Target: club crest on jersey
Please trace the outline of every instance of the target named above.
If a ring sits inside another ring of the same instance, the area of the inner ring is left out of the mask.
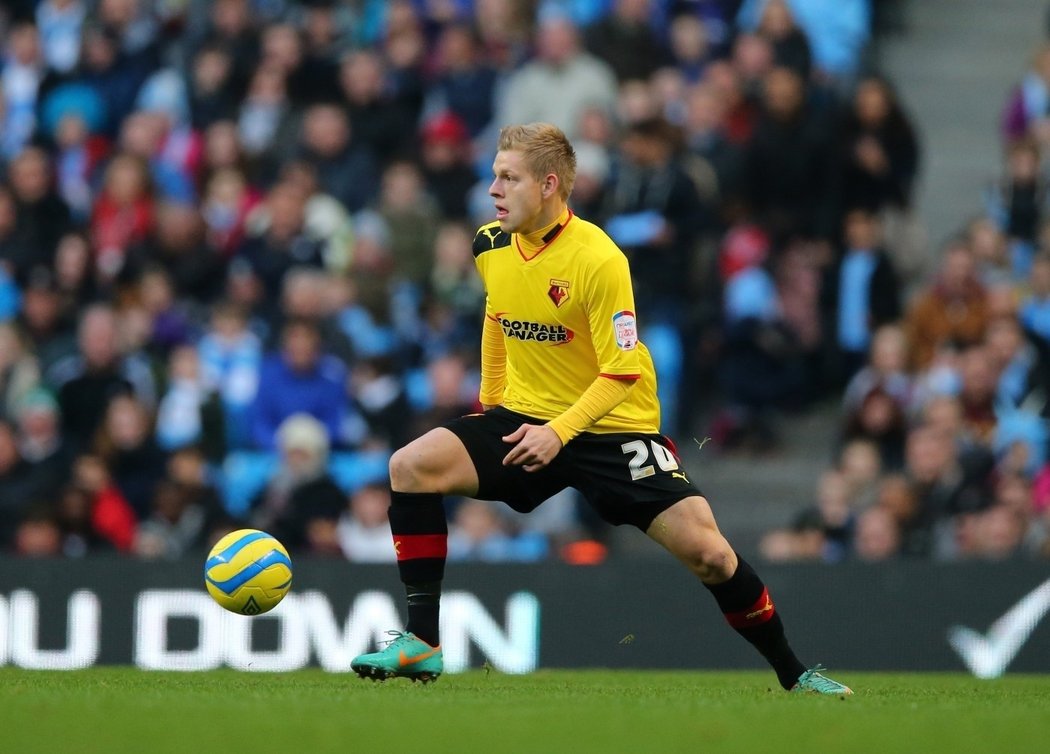
[[[554,279],[550,279],[550,287],[547,293],[549,297],[556,306],[560,308],[563,303],[569,298],[569,281]]]
[[[634,312],[625,310],[615,313],[612,318],[617,346],[624,351],[629,351],[635,349],[638,340],[636,320]]]

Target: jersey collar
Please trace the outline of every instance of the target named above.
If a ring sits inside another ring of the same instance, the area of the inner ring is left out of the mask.
[[[566,209],[553,224],[529,234],[514,234],[515,245],[521,258],[528,263],[537,257],[553,243],[567,225],[574,215],[571,209]]]

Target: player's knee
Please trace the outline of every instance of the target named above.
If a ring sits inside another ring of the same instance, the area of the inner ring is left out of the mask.
[[[700,539],[687,555],[686,561],[692,571],[704,582],[716,583],[727,580],[732,574],[735,568],[735,556],[731,548],[723,537],[719,535]]]
[[[424,490],[418,489],[421,475],[419,470],[418,455],[407,446],[394,452],[390,459],[388,467],[392,489],[401,492],[419,492]]]

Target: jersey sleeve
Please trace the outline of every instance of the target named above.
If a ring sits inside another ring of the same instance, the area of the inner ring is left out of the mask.
[[[498,405],[502,403],[506,382],[506,347],[502,330],[493,313],[486,297],[485,317],[481,345],[481,379],[479,399],[483,405]]]
[[[617,379],[637,379],[642,375],[638,349],[638,333],[632,284],[627,259],[619,252],[598,266],[591,277],[588,289],[587,313],[601,376]]]

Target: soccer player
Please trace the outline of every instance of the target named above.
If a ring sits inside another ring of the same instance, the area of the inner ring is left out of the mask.
[[[381,679],[400,676],[429,682],[443,671],[438,627],[440,594],[447,549],[447,524],[441,498],[447,494],[502,501],[526,513],[563,488],[576,487],[606,522],[637,526],[686,565],[712,594],[729,624],[768,660],[784,689],[850,695],[851,689],[801,664],[788,644],[779,614],[763,581],[721,535],[707,501],[690,482],[669,439],[659,434],[660,414],[653,363],[639,336],[629,269],[625,256],[600,228],[574,215],[567,205],[575,177],[575,153],[564,134],[551,124],[505,126],[500,133],[490,190],[497,218],[477,231],[472,249],[487,292],[480,398],[485,413],[456,418],[396,451],[390,461],[392,496],[389,516],[401,579],[407,588],[408,627],[381,651],[355,657],[351,666],[360,676]]]

